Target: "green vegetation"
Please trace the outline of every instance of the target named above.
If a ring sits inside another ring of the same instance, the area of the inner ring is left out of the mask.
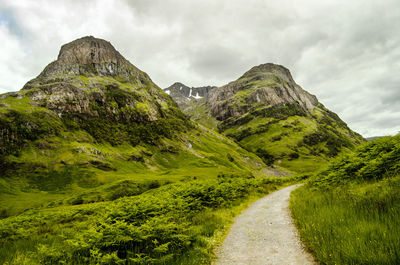
[[[16,96],[0,98],[0,131],[1,135],[0,150],[0,263],[13,264],[209,264],[216,244],[222,240],[224,233],[236,214],[251,201],[295,180],[294,178],[267,179],[263,171],[266,166],[258,156],[243,149],[230,139],[188,120],[169,98],[156,100],[157,92],[152,93],[149,84],[136,87],[108,78],[74,76],[61,88],[80,94],[75,98],[53,104],[49,98],[51,89],[56,89],[58,84],[66,81],[62,79],[49,81],[42,86],[28,88]],[[29,99],[28,93],[39,93],[41,100],[36,101]]]
[[[158,89],[150,84],[138,86],[128,83],[122,83],[111,77],[96,77],[70,76],[68,80],[62,79],[18,92],[4,95],[0,100],[0,204],[1,218],[18,214],[28,209],[81,204],[114,200],[120,197],[138,195],[152,188],[181,180],[191,176],[201,178],[213,178],[220,174],[236,173],[245,175],[266,176],[262,171],[265,164],[255,155],[246,151],[227,138],[192,122],[179,110],[169,97],[163,95],[162,91],[151,92]],[[74,86],[72,93],[78,93],[77,99],[58,102],[56,106],[50,104],[51,108],[45,108],[49,102],[49,91],[60,84],[67,90]],[[39,93],[41,101],[32,100],[29,95]],[[89,102],[89,109],[82,112],[82,107]],[[157,95],[164,98],[160,102],[153,98]],[[79,94],[80,89],[86,93]]]
[[[221,175],[217,178],[205,180],[188,179],[183,182],[165,185],[136,196],[120,198],[115,201],[28,211],[18,216],[0,220],[0,262],[7,264],[174,264],[210,264],[213,246],[221,240],[226,228],[241,208],[250,200],[262,196],[295,179],[279,178],[271,179],[242,177]]]
[[[360,135],[354,132],[334,113],[325,108],[322,104],[317,104],[316,98],[301,89],[292,79],[289,70],[279,65],[267,64],[254,67],[238,79],[220,88],[215,88],[210,97],[198,100],[192,100],[189,105],[182,107],[182,111],[194,120],[229,137],[246,150],[259,156],[267,165],[297,174],[316,172],[326,166],[333,158],[352,151],[357,146],[365,141]]]
[[[394,137],[384,137],[360,146],[354,153],[337,160],[326,169],[312,177],[307,185],[294,191],[291,200],[291,209],[302,238],[308,247],[322,264],[400,264],[400,136]]]
[[[200,178],[212,178],[221,173],[240,173],[245,175],[252,174],[256,176],[263,176],[262,170],[265,166],[257,156],[242,149],[226,138],[215,133],[211,133],[206,129],[200,128],[179,134],[180,139],[173,139],[161,138],[157,145],[143,144],[133,146],[129,144],[114,146],[108,143],[98,143],[86,131],[64,132],[62,136],[47,136],[43,139],[27,142],[25,147],[18,154],[5,156],[4,164],[6,174],[0,178],[0,209],[10,215],[14,215],[31,208],[104,201],[112,200],[123,194],[131,195],[140,193],[147,190],[148,182],[156,182],[160,185],[185,179],[189,176]],[[191,137],[196,134],[196,138]]]
[[[203,125],[211,129],[216,130],[217,128],[218,122],[215,117],[211,115],[209,107],[206,104],[205,99],[199,99],[195,100],[191,100],[189,105],[183,108],[182,109],[183,112],[190,117],[190,119]]]
[[[363,141],[361,136],[353,132],[334,114],[321,105],[315,107],[311,114],[304,111],[299,105],[295,104],[277,105],[257,108],[247,113],[236,119],[230,118],[225,121],[218,126],[219,130],[228,136],[232,138],[244,148],[249,151],[258,154],[269,165],[276,165],[297,173],[304,173],[315,172],[321,169],[328,164],[331,159],[343,153],[348,153]]]
[[[205,128],[192,121],[180,111],[170,97],[156,86],[146,74],[127,63],[119,76],[95,76],[104,69],[93,63],[80,65],[74,75],[68,75],[73,70],[60,66],[58,61],[51,63],[37,78],[27,83],[21,91],[0,96],[0,263],[13,264],[210,264],[212,257],[212,250],[222,239],[233,219],[248,203],[278,188],[300,180],[303,177],[267,178],[266,172],[277,172],[282,167],[298,173],[313,172],[326,164],[332,157],[349,152],[364,139],[352,132],[337,116],[320,105],[310,113],[298,103],[270,106],[259,101],[258,89],[266,87],[277,89],[282,85],[289,86],[288,82],[271,72],[250,71],[239,79],[244,85],[226,108],[222,108],[222,116],[230,116],[236,108],[243,116],[225,117],[220,125],[203,100],[188,106],[187,111],[193,119],[212,129]],[[313,182],[321,190],[327,190],[322,183],[342,185],[340,181],[332,182],[332,175],[344,168],[347,175],[383,185],[389,178],[383,169],[393,169],[387,166],[398,158],[393,150],[393,155],[383,156],[384,160],[369,159],[370,166],[345,160],[332,166]],[[396,203],[396,197],[389,195],[390,203]],[[385,176],[378,180],[370,177],[380,174]],[[224,136],[212,130],[218,127]],[[394,194],[394,189],[385,189],[390,194]],[[383,198],[377,205],[388,203]],[[393,187],[399,186],[393,177]],[[254,104],[249,105],[249,97]]]

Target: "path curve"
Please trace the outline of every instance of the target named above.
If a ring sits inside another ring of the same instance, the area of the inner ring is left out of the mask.
[[[305,251],[298,235],[297,230],[291,218],[289,207],[290,192],[301,185],[294,185],[279,190],[270,194],[254,203],[240,215],[236,217],[228,235],[222,245],[217,251],[217,260],[212,264],[219,265],[258,265],[299,264],[303,265],[310,264],[317,264],[311,255]]]

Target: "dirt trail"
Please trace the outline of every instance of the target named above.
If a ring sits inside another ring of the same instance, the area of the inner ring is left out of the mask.
[[[299,264],[303,265],[310,264],[317,264],[311,255],[305,251],[298,236],[297,231],[292,221],[289,210],[289,199],[291,191],[297,188],[300,185],[293,185],[277,191],[255,202],[239,216],[235,220],[227,237],[220,248],[217,251],[217,260],[212,264],[217,265],[243,265],[286,264]]]

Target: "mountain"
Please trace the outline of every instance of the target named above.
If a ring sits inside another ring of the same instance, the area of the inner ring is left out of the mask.
[[[182,108],[187,106],[188,105],[189,105],[192,100],[198,100],[204,98],[212,89],[216,88],[215,86],[193,87],[189,87],[179,82],[177,82],[172,85],[168,87],[163,89],[166,93],[170,95],[178,105],[178,106]]]
[[[184,113],[190,117],[190,119],[204,125],[209,128],[213,128],[215,129],[218,123],[216,119],[212,116],[209,108],[206,104],[206,97],[210,91],[216,88],[215,86],[193,87],[189,87],[179,82],[177,82],[172,85],[168,87],[163,89],[166,93],[170,95]]]
[[[215,88],[209,91],[202,102],[193,102],[191,108],[183,107],[182,111],[191,116],[197,116],[198,121],[232,138],[244,148],[259,155],[267,164],[279,166],[295,172],[307,172],[314,171],[325,164],[333,157],[350,150],[365,140],[358,134],[354,132],[334,113],[330,111],[321,104],[315,96],[302,89],[293,79],[289,70],[281,65],[267,63],[252,68],[235,81],[221,87]]]
[[[29,208],[74,204],[112,200],[124,196],[135,195],[167,183],[184,179],[216,177],[221,174],[237,174],[262,177],[271,172],[260,158],[240,147],[230,139],[191,121],[181,111],[175,102],[152,81],[148,75],[129,62],[107,41],[89,36],[78,39],[62,46],[56,61],[49,64],[37,77],[30,81],[19,91],[0,95],[0,208],[10,216]]]
[[[369,141],[373,141],[377,139],[385,137],[386,136],[374,136],[370,137],[367,137],[366,140]]]

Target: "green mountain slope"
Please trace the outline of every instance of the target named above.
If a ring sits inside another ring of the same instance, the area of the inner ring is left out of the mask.
[[[221,87],[212,89],[202,101],[191,101],[189,107],[182,108],[184,112],[204,124],[213,127],[216,123],[212,121],[217,119],[217,130],[233,139],[243,147],[263,158],[265,163],[288,169],[295,172],[312,172],[325,165],[331,158],[348,151],[364,141],[360,135],[354,132],[334,113],[325,108],[318,100],[295,83],[288,69],[282,66],[273,64],[264,64],[252,68],[237,80]]]
[[[180,111],[174,101],[153,82],[146,73],[142,72],[121,56],[109,42],[91,37],[84,37],[63,46],[56,61],[48,65],[38,77],[28,82],[21,91],[0,95],[0,207],[3,211],[3,216],[12,215],[29,208],[112,200],[124,196],[135,195],[167,183],[190,178],[210,178],[222,174],[237,174],[263,176],[266,165],[255,155],[243,149],[231,140],[192,122]]]

